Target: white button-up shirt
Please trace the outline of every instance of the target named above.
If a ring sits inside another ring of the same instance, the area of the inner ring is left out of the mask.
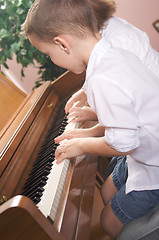
[[[95,46],[92,52],[88,63],[84,87],[87,97],[88,102],[92,109],[96,112],[99,121],[99,125],[105,127],[105,141],[113,148],[121,152],[126,152],[135,149],[133,153],[127,158],[128,168],[128,177],[126,187],[126,191],[127,193],[133,190],[138,190],[159,189],[159,82],[157,77],[146,67],[145,67],[137,57],[129,52],[118,48],[114,48],[107,40],[106,38],[102,38]]]
[[[111,17],[105,24],[105,26],[101,32],[101,35],[109,40],[113,46],[122,48],[131,52],[137,56],[138,56],[142,63],[146,65],[149,69],[156,74],[159,79],[159,52],[152,48],[149,38],[146,33],[135,27],[135,26],[120,18],[115,17]]]

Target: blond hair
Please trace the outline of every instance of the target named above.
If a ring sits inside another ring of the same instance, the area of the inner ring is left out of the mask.
[[[110,0],[49,0],[35,0],[32,6],[28,12],[25,22],[22,25],[22,29],[23,33],[27,36],[33,33],[43,40],[48,42],[53,40],[54,37],[64,33],[74,34],[80,37],[85,37],[86,33],[90,32],[94,34],[103,26],[104,21],[108,19],[112,14],[113,10],[113,2]]]
[[[101,29],[105,26],[105,22],[115,13],[116,9],[116,5],[114,1],[112,0],[89,0],[91,5],[92,5],[93,10],[97,20],[98,26],[98,30],[103,30]]]

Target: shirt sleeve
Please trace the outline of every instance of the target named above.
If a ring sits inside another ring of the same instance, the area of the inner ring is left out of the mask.
[[[84,82],[82,88],[82,89],[86,94],[86,82]]]
[[[98,81],[92,81],[91,91],[92,91],[90,102],[93,109],[97,114],[100,126],[104,126],[106,128],[105,133],[105,140],[107,144],[118,151],[122,152],[126,152],[134,149],[140,145],[139,139],[138,132],[140,125],[137,115],[135,111],[135,103],[133,97],[127,89],[119,84],[115,81],[107,79],[99,74],[98,77]]]
[[[105,131],[105,140],[108,145],[114,149],[115,149],[120,152],[127,152],[132,150],[136,148],[140,145],[138,134],[138,131],[136,130],[129,129],[111,128],[106,128]]]

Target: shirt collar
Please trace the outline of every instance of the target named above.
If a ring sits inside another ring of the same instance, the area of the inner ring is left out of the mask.
[[[103,56],[103,55],[107,54],[107,53],[111,47],[111,43],[105,38],[101,38],[96,44],[93,49],[90,56],[87,67],[86,75],[86,79],[87,78],[92,74],[94,69],[97,67],[100,60]]]

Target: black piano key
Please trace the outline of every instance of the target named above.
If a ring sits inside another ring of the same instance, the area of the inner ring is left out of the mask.
[[[47,176],[46,177],[49,175],[50,171],[51,170],[45,170],[40,173],[38,174],[40,175],[34,175],[28,178],[26,182],[26,184],[30,184],[32,181],[36,181],[37,180],[43,176]]]
[[[45,176],[44,176],[42,177],[36,181],[33,181],[29,184],[25,184],[24,188],[24,192],[25,192],[33,187],[33,188],[37,186],[37,187],[41,187],[45,186],[39,183],[44,183],[44,181],[46,185],[46,181],[49,179]]]
[[[35,176],[33,175],[32,174],[32,178],[30,178],[27,182],[26,180],[25,184],[23,188],[24,190],[28,188],[29,185],[29,187],[35,183],[35,184],[41,180],[42,179],[46,180],[46,179],[50,172],[50,169],[45,169],[44,171],[48,171],[48,174],[47,175],[43,174],[43,171],[42,171],[38,172]]]
[[[44,172],[46,170],[50,170],[52,168],[53,162],[47,162],[42,165],[38,165],[33,168],[29,175],[29,178],[38,174],[42,171]]]
[[[35,173],[35,171],[39,171],[37,170],[41,169],[46,166],[52,166],[54,159],[50,159],[52,160],[50,162],[48,158],[44,160],[43,158],[43,161],[38,161],[40,162],[35,165],[34,166],[34,167],[31,172],[30,175]]]
[[[39,155],[38,156],[35,162],[39,162],[38,161],[43,159],[47,157],[52,154],[54,154],[56,149],[58,145],[59,144],[55,144],[52,148],[48,149]]]
[[[56,144],[54,140],[55,138],[56,137],[57,137],[59,133],[58,131],[58,134],[55,135],[57,136],[53,136],[52,139],[44,143],[43,147],[41,148],[39,153],[38,156],[42,155],[43,153]]]
[[[52,148],[51,154],[50,152],[46,152],[42,155],[38,155],[38,156],[35,161],[33,165],[33,167],[41,161],[45,160],[43,159],[48,159],[50,156],[50,158],[54,158],[54,153],[56,149],[55,146]]]
[[[38,158],[42,158],[43,157],[47,154],[47,156],[49,152],[50,154],[53,153],[53,152],[55,149],[53,144],[52,146],[50,146],[44,149],[38,154]]]
[[[33,187],[34,189],[34,186],[40,187],[44,187],[40,184],[40,185],[38,184],[42,181],[45,181],[45,184],[47,182],[48,178],[47,176],[43,176],[39,177],[35,182],[34,180],[29,183],[26,183],[23,189],[24,193],[25,192],[32,188]]]
[[[27,196],[34,201],[35,205],[36,204],[40,201],[44,188],[43,188],[47,182],[47,177],[49,174],[52,167],[53,162],[55,159],[54,154],[56,149],[59,144],[55,144],[54,138],[62,134],[65,130],[66,125],[68,120],[64,110],[65,102],[64,102],[59,109],[54,119],[53,123],[52,123],[43,143],[42,148],[41,148],[37,157],[34,162],[33,167],[29,175],[29,177],[23,189],[23,195]]]
[[[55,137],[58,133],[60,128],[64,130],[65,130],[65,128],[67,124],[67,123],[68,122],[64,121],[62,122],[58,125],[49,131],[49,133],[46,138],[47,141],[50,137],[51,138]]]
[[[38,204],[40,202],[41,198],[36,197],[33,199],[31,200],[36,204]]]
[[[50,140],[50,142],[46,143],[42,149],[41,149],[40,153],[46,152],[47,150],[53,148],[54,144],[55,144],[54,140]],[[40,155],[40,154],[39,153],[39,155]]]
[[[37,165],[41,166],[39,165],[43,164],[44,161],[44,163],[47,162],[53,162],[54,160],[54,155],[52,152],[51,154],[43,158],[38,159],[40,160],[35,161],[32,168],[36,167]]]
[[[48,163],[40,168],[36,167],[38,168],[33,168],[30,174],[31,175],[37,174],[38,173],[42,171],[49,170],[51,169],[52,165],[52,163]]]
[[[61,129],[60,128],[58,136],[60,136],[64,131],[65,130]]]
[[[40,153],[39,153],[37,158],[44,156],[46,153],[51,152],[56,149],[57,145],[56,143],[53,143],[51,146],[47,147],[46,148],[41,150]]]
[[[34,199],[36,197],[41,198],[42,197],[42,193],[37,191],[32,194],[27,196],[28,197],[31,199]]]
[[[36,159],[35,163],[34,163],[32,168],[34,168],[38,165],[40,165],[43,161],[46,162],[44,161],[51,162],[53,163],[55,159],[54,153],[52,153],[45,156],[46,157]]]
[[[39,187],[44,187],[48,179],[48,177],[43,177],[37,181],[31,183],[31,184],[24,188],[23,192],[24,196],[26,194],[28,194],[28,192],[33,191]]]
[[[62,128],[64,131],[66,124],[67,126],[67,117],[65,120],[61,121],[60,121],[52,126],[51,127],[49,131],[48,132],[47,136],[46,137],[46,141],[48,141],[48,139],[55,137],[58,133],[60,128]]]
[[[53,138],[49,139],[46,143],[43,144],[42,149],[43,150],[51,145],[55,144],[55,142]]]
[[[48,137],[50,134],[50,132],[54,131],[65,125],[66,121],[64,121],[64,119],[61,121],[56,122],[56,125],[55,123],[52,127],[51,125],[49,132],[48,130]]]
[[[55,143],[54,140],[54,138],[60,135],[61,132],[62,134],[65,130],[65,126],[66,125],[62,126],[56,130],[50,133],[49,137],[46,139],[45,140],[45,141],[42,147],[42,150],[49,146],[50,144]]]
[[[39,187],[44,187],[46,183],[46,180],[41,180],[37,182],[30,186],[29,186],[25,189],[24,190],[22,194],[25,195],[29,194],[28,193],[28,192],[33,191]]]
[[[50,139],[53,134],[55,135],[57,132],[58,134],[58,131],[60,128],[62,124],[61,121],[59,124],[50,129],[47,136],[46,137],[46,141],[47,139],[48,141],[49,137]]]
[[[38,187],[39,188],[32,190],[34,191],[28,191],[27,196],[27,197],[31,198],[30,197],[34,195],[34,197],[37,192],[41,194],[41,197],[44,190],[44,188]],[[25,194],[25,196],[26,196],[26,195]]]

